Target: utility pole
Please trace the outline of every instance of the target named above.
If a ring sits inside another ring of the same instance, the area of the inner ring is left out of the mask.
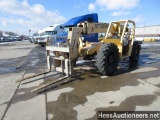
[[[31,38],[31,33],[30,35],[31,29],[29,29],[29,35]]]

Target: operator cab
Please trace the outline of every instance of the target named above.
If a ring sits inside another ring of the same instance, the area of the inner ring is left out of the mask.
[[[121,57],[126,56],[130,53],[130,46],[134,45],[133,44],[134,38],[135,25],[133,21],[129,20],[130,21],[122,21],[114,22],[110,23],[109,27],[107,31],[105,39],[106,39],[105,42],[112,42],[118,45],[119,50],[121,54]]]

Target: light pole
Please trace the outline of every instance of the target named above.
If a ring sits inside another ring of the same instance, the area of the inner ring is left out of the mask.
[[[30,31],[31,33],[31,29],[29,29],[29,35],[31,38]]]

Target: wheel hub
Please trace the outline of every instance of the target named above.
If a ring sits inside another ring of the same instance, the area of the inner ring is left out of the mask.
[[[111,55],[108,60],[109,64],[113,64],[114,62],[114,57],[115,56]]]

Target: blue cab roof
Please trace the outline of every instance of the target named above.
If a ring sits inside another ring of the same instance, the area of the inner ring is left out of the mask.
[[[84,21],[93,22],[98,22],[98,14],[96,13],[91,13],[93,14],[88,14],[76,17],[71,19],[67,22],[64,24],[64,27],[76,26],[77,24]]]

